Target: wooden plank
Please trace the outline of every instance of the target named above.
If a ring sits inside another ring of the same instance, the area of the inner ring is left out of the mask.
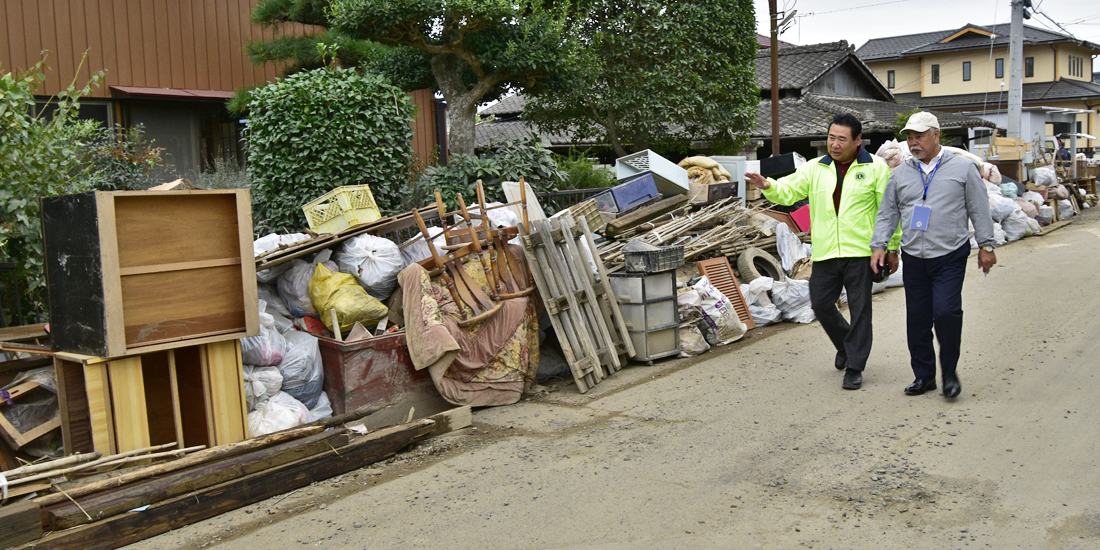
[[[0,548],[9,548],[36,540],[42,536],[42,527],[38,505],[30,501],[25,501],[8,505],[0,508]]]
[[[124,277],[132,275],[158,273],[206,268],[210,267],[233,266],[242,264],[241,259],[238,255],[237,257],[172,263],[142,266],[126,267],[119,270],[120,275]]]
[[[106,363],[84,366],[84,375],[89,414],[92,433],[93,449],[105,455],[117,453],[113,414],[111,407],[110,384]]]
[[[591,274],[591,265],[582,257],[575,239],[576,235],[574,221],[571,215],[567,214],[559,218],[562,230],[566,263],[575,287],[584,294],[586,301],[582,306],[588,325],[588,333],[592,338],[601,362],[607,369],[606,374],[609,375],[622,368],[613,341],[605,323],[593,288],[590,282]]]
[[[9,422],[5,416],[0,413],[0,435],[4,436],[7,443],[11,444],[13,448],[19,449],[52,430],[59,428],[61,424],[61,419],[59,415],[50,420],[39,425],[26,432],[19,432],[17,428]]]
[[[174,461],[154,465],[117,476],[69,488],[65,494],[57,493],[43,496],[36,499],[40,506],[47,507],[60,503],[68,502],[70,498],[76,498],[132,483],[145,479],[201,465],[269,446],[310,436],[322,431],[324,427],[299,427],[231,444],[205,449]]]
[[[175,350],[168,350],[169,389],[171,397],[171,402],[176,440],[181,448],[185,446],[185,442],[182,420],[178,376],[176,366]]]
[[[247,439],[246,410],[247,405],[242,406],[243,394],[243,376],[237,339],[224,342],[205,344],[210,392],[210,405],[214,428],[214,445],[220,445]]]
[[[521,227],[521,240],[528,266],[545,306],[565,358],[580,392],[585,393],[589,388],[585,378],[587,373],[582,370],[588,366],[581,363],[584,357],[578,357],[573,351],[577,345],[574,341],[570,339],[571,332],[566,330],[565,326],[566,320],[559,317],[560,311],[556,301],[559,294],[545,275],[544,267],[540,258],[538,247],[534,238],[537,234],[525,235]]]
[[[306,458],[268,470],[237,478],[197,492],[180,496],[152,505],[143,512],[130,512],[68,531],[56,532],[38,541],[34,547],[38,549],[66,549],[79,547],[85,550],[101,550],[117,548],[257,502],[388,458],[407,446],[428,436],[434,428],[434,421],[425,419],[371,433],[336,450],[340,453],[325,453]]]
[[[643,223],[654,219],[686,205],[688,201],[688,195],[680,194],[662,200],[629,213],[607,223],[603,232],[604,236],[613,237],[622,233]]]
[[[50,336],[45,330],[45,323],[25,325],[0,328],[0,341],[5,342],[11,342],[32,341]]]
[[[242,287],[243,306],[245,314],[245,325],[248,335],[259,335],[259,320],[258,295],[255,263],[251,261],[244,261],[253,256],[253,232],[250,190],[236,190],[236,202],[238,237],[238,250],[237,255],[243,259],[240,266]]]
[[[325,431],[300,439],[290,441],[255,451],[208,463],[200,466],[163,475],[84,497],[77,497],[77,504],[66,501],[43,511],[49,518],[49,529],[54,530],[66,529],[117,515],[132,509],[166,500],[176,496],[202,490],[208,487],[323,453],[333,453],[333,449],[348,445],[348,433],[341,431]],[[89,521],[85,511],[94,518]]]
[[[88,396],[85,386],[84,366],[82,364],[54,357],[64,451],[68,456],[80,452],[92,452],[94,448]]]
[[[100,251],[103,289],[103,300],[106,334],[106,349],[110,351],[110,355],[122,354],[126,347],[126,339],[124,331],[123,290],[122,283],[119,273],[119,245],[116,231],[115,202],[111,196],[101,192],[96,192],[96,207],[99,226]]]
[[[0,363],[0,373],[19,372],[36,368],[52,364],[52,358],[48,356],[37,356],[7,361]]]
[[[430,437],[434,437],[455,431],[472,425],[472,407],[468,406],[458,407],[427,417],[436,423]]]
[[[582,222],[580,226],[587,244],[587,253],[590,260],[596,265],[602,291],[597,291],[601,296],[603,306],[608,312],[613,322],[615,337],[620,343],[628,356],[635,356],[633,344],[617,301],[614,296],[610,283],[609,275],[604,264],[597,251],[598,249],[588,224]],[[609,324],[609,329],[613,328]]]
[[[141,357],[133,356],[108,362],[107,367],[110,383],[111,404],[113,409],[115,424],[115,440],[118,453],[150,446],[150,438]]]

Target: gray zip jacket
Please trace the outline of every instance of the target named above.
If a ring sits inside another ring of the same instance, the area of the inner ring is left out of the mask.
[[[926,259],[938,257],[959,249],[969,238],[968,219],[975,227],[975,237],[979,246],[994,246],[993,226],[985,185],[974,162],[943,149],[940,164],[928,188],[927,199],[923,201],[924,187],[920,173],[919,159],[910,158],[892,171],[877,216],[871,243],[872,250],[885,249],[900,220],[902,229],[901,249],[907,254]],[[923,204],[931,208],[927,231],[911,229],[914,207]]]

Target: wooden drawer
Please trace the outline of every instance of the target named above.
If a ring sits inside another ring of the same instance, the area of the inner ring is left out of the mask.
[[[166,191],[97,192],[42,198],[42,215],[51,317],[51,338],[53,350],[105,357],[113,357],[258,334],[258,315],[249,190],[213,190],[209,191]]]
[[[59,352],[54,358],[62,423],[62,433],[66,453],[98,451],[106,455],[174,442],[182,448],[199,445],[215,446],[247,439],[247,415],[239,340],[217,342],[107,359]]]

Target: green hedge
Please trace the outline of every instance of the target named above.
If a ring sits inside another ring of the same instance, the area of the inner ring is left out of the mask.
[[[393,213],[401,208],[413,159],[411,122],[416,108],[407,95],[377,75],[360,73],[352,69],[327,67],[295,74],[252,91],[248,124],[249,164],[252,178],[253,214],[256,233],[297,231],[307,226],[301,207],[337,186],[370,184],[373,195],[384,213]]]

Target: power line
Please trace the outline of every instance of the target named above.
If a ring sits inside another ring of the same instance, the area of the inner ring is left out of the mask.
[[[806,14],[807,16],[816,15],[821,15],[866,8],[875,7],[904,2],[912,1],[914,0],[892,0],[894,1],[876,3],[853,7],[821,12],[810,12]]]

